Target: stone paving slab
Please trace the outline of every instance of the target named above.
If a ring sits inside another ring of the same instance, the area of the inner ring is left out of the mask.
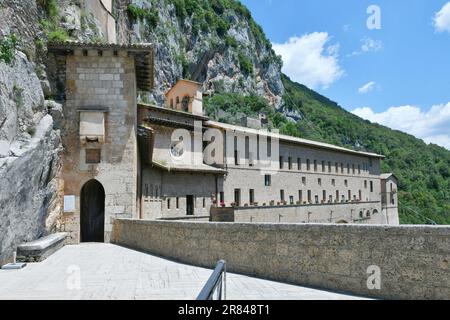
[[[195,267],[175,262],[111,244],[83,244],[74,246],[66,246],[41,263],[30,263],[24,270],[0,270],[0,300],[86,300],[90,299],[113,300],[194,300],[212,273],[210,269]],[[280,283],[251,277],[227,273],[227,298],[231,300],[338,300],[361,299],[356,297]]]

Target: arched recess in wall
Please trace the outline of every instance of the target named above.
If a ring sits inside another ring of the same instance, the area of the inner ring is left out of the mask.
[[[190,98],[188,95],[185,95],[182,100],[182,111],[187,112],[189,112],[189,108]]]
[[[374,215],[378,214],[378,210],[374,209],[372,214]]]
[[[368,210],[366,213],[366,217],[369,218],[371,215],[370,211]]]
[[[80,205],[80,242],[104,242],[105,207],[105,192],[104,188],[100,182],[94,179],[85,183],[81,190]]]

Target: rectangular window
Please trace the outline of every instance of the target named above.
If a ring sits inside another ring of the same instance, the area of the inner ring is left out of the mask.
[[[180,205],[179,207],[179,197],[177,197],[176,200],[176,209],[179,209]]]
[[[318,180],[318,185],[321,186],[322,184],[322,180],[320,177]]]
[[[235,189],[234,194],[234,201],[235,205],[239,207],[241,204],[241,190],[239,189]]]
[[[285,201],[285,191],[284,190],[280,190],[280,197],[281,201]]]
[[[361,165],[358,165],[358,174],[361,174]]]
[[[336,200],[339,201],[339,199],[340,195],[339,190],[336,190]]]
[[[171,198],[167,199],[167,209],[169,209],[170,211],[171,207],[171,199],[169,199]]]
[[[335,179],[332,179],[332,186],[335,186],[336,184],[336,183]]]
[[[314,172],[317,172],[318,166],[317,164],[317,160],[314,160]]]
[[[289,170],[292,170],[292,158],[290,157],[289,156],[288,161]]]
[[[235,150],[234,153],[234,163],[236,166],[239,165],[239,154],[237,150]]]
[[[337,161],[335,164],[335,173],[338,173],[339,171],[339,165]]]
[[[283,169],[284,165],[284,161],[283,156],[280,156],[279,159],[279,165],[280,169]]]
[[[367,189],[367,180],[365,180],[364,183],[364,188]]]
[[[99,149],[86,149],[86,164],[97,164],[101,162],[101,150]]]
[[[265,185],[266,187],[271,186],[271,175],[265,175]]]
[[[325,172],[326,170],[325,161],[323,161],[321,162],[322,168],[322,172]]]
[[[328,162],[328,172],[331,173],[332,171],[332,163],[330,162]]]
[[[303,194],[302,190],[299,190],[298,193],[298,195],[300,203],[301,205],[303,202]]]
[[[351,190],[348,190],[348,200],[351,201]]]
[[[359,190],[359,201],[362,201],[362,192],[363,191]]]
[[[206,208],[206,198],[203,198],[203,208]]]
[[[327,194],[326,190],[323,190],[323,194],[322,195],[323,197],[322,198],[325,203],[327,200]]]
[[[310,171],[310,161],[308,158],[306,162],[307,164],[307,171]]]
[[[219,196],[220,202],[220,203],[224,203],[225,199],[224,198],[224,192],[220,192]]]
[[[341,163],[341,172],[343,175],[344,171],[344,165],[345,164]]]
[[[344,183],[345,187],[348,187],[348,180],[344,180]]]
[[[186,215],[191,216],[193,216],[195,211],[194,209],[195,205],[195,200],[194,196],[190,195],[187,195],[186,198]]]
[[[298,171],[299,171],[303,170],[301,168],[301,158],[298,158],[297,161],[297,165]]]
[[[306,185],[306,177],[302,177],[302,183],[305,187]]]
[[[318,204],[319,202],[319,197],[317,194],[315,197],[315,203]]]
[[[311,203],[312,201],[312,194],[311,190],[308,190],[308,202]]]
[[[347,164],[347,174],[350,174],[350,164]]]
[[[370,181],[370,192],[374,192],[374,190],[373,181]]]
[[[352,173],[355,174],[356,173],[355,168],[355,164],[352,164]]]
[[[255,191],[254,189],[250,189],[249,192],[249,201],[252,206],[255,202]]]
[[[290,205],[294,205],[294,197],[292,196],[290,196]]]

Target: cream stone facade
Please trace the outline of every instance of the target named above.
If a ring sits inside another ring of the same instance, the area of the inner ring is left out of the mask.
[[[55,75],[61,88],[57,96],[63,98],[64,119],[61,129],[64,148],[62,177],[64,189],[64,213],[61,220],[62,230],[69,232],[71,243],[110,241],[113,219],[118,218],[219,221],[238,222],[302,223],[355,223],[398,224],[397,181],[393,174],[380,175],[382,155],[355,151],[327,144],[280,135],[273,132],[230,125],[209,120],[203,112],[200,84],[189,81],[180,81],[167,94],[166,104],[162,107],[136,103],[137,90],[150,90],[153,83],[152,50],[149,45],[130,45],[65,43],[50,45],[49,50],[57,64]],[[214,162],[208,162],[204,155],[206,149],[214,145]],[[271,149],[267,158],[261,151],[265,148]]]

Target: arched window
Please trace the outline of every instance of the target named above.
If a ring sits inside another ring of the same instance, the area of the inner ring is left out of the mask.
[[[369,218],[371,215],[369,209],[366,213],[366,217]]]
[[[378,214],[378,212],[375,208],[375,210],[373,210],[373,215]]]
[[[359,214],[360,218],[363,218],[364,216],[364,215],[363,211],[360,211]]]
[[[182,101],[182,111],[187,112],[189,111],[189,104],[190,100],[189,96],[185,96]]]

